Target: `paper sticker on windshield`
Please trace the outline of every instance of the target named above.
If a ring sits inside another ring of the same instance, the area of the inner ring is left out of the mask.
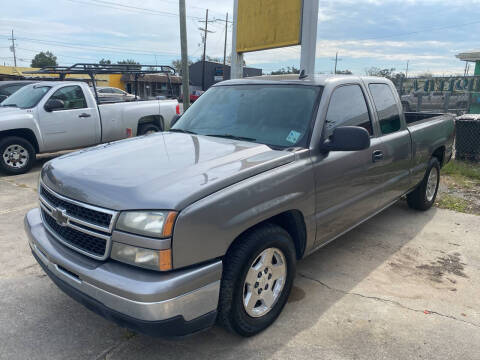
[[[301,133],[296,131],[292,130],[287,137],[286,140],[291,143],[295,144],[297,142],[301,135]]]

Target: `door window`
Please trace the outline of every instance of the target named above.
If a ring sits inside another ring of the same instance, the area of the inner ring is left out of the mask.
[[[82,90],[80,86],[74,85],[76,86],[69,86],[62,88],[58,90],[52,95],[51,99],[56,99],[60,100],[64,102],[64,110],[68,110],[77,109],[87,108],[87,104]]]
[[[395,97],[390,87],[386,84],[370,84],[369,86],[377,113],[382,134],[386,135],[397,131],[401,129],[400,115]]]
[[[370,133],[368,134],[373,135],[373,128],[366,102],[362,90],[359,85],[348,85],[346,86],[342,86],[336,89],[331,97],[326,118],[326,133],[327,137],[331,136],[335,128],[339,126],[357,126],[365,128]]]
[[[114,88],[110,88],[110,91],[109,92],[116,94],[123,95],[124,93],[124,92],[118,89]]]

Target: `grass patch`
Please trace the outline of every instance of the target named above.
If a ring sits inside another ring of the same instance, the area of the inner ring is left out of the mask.
[[[475,163],[453,160],[448,163],[442,168],[442,174],[449,175],[453,177],[462,177],[467,179],[480,181],[480,164]]]
[[[459,212],[465,213],[469,213],[469,202],[465,199],[448,194],[444,193],[444,194],[439,195],[439,198],[437,198],[436,205],[440,208],[447,209]]]

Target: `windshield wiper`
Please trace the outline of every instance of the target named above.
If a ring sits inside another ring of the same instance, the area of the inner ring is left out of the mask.
[[[256,140],[257,139],[247,137],[237,136],[230,134],[209,134],[205,136],[207,136],[224,138],[236,140],[240,140],[245,141],[255,142]]]
[[[15,104],[3,104],[5,105],[0,105],[3,107],[19,107]]]
[[[181,133],[194,134],[196,135],[196,133],[192,131],[188,130],[180,129],[170,129],[167,131],[172,132],[177,132]]]

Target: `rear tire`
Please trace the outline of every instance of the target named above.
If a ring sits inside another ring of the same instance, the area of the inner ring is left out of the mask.
[[[143,124],[139,125],[138,131],[138,135],[144,135],[162,131],[158,125],[151,123],[146,123],[148,124]]]
[[[293,240],[285,230],[278,226],[270,224],[265,224],[242,235],[229,250],[223,261],[223,271],[219,302],[218,319],[219,323],[228,330],[246,337],[257,334],[272,324],[280,314],[288,299],[294,281],[296,262],[296,254]]]
[[[424,211],[430,209],[435,202],[437,194],[440,181],[440,163],[436,157],[432,157],[430,161],[424,178],[417,188],[413,191],[407,195],[407,202],[410,207],[414,209]]]
[[[11,136],[0,140],[0,169],[10,175],[16,175],[28,172],[36,161],[36,153],[34,148],[30,142],[21,137]]]

